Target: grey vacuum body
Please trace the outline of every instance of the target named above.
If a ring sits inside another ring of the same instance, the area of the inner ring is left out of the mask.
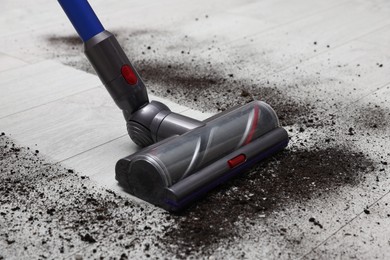
[[[105,30],[86,0],[58,0],[83,41],[86,55],[103,83],[117,105],[123,111],[129,135],[136,144],[144,148],[137,152],[118,161],[116,165],[116,178],[120,185],[133,195],[170,211],[180,210],[215,187],[286,147],[289,139],[286,131],[280,127],[276,113],[268,104],[260,101],[253,101],[243,106],[230,109],[202,122],[173,112],[164,104],[154,101],[150,102],[143,81],[130,62],[113,34]]]
[[[207,120],[197,127],[181,135],[173,135],[134,154],[119,160],[116,166],[116,179],[132,194],[146,201],[172,211],[181,209],[210,190],[263,159],[284,148],[288,142],[288,137],[286,131],[278,126],[278,120],[274,111],[266,103],[259,101],[254,101],[241,107],[231,110]]]

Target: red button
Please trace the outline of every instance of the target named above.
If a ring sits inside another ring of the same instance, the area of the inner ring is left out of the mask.
[[[237,156],[229,160],[228,159],[228,164],[230,168],[233,168],[241,164],[246,161],[246,156],[243,154],[241,154]]]
[[[132,69],[129,65],[125,64],[126,65],[123,65],[121,69],[121,73],[124,78],[128,84],[132,85],[136,85],[138,81],[138,80],[136,75]]]

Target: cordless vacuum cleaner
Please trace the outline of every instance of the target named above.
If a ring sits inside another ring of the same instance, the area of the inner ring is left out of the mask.
[[[83,41],[86,55],[118,107],[123,111],[130,137],[136,144],[144,148],[137,152],[118,161],[116,165],[116,179],[122,187],[135,196],[170,211],[179,210],[215,187],[265,158],[286,147],[288,143],[288,133],[279,126],[277,115],[269,105],[260,101],[254,101],[243,106],[230,109],[203,121],[199,121],[173,112],[164,104],[156,101],[149,101],[145,86],[141,78],[127,57],[113,34],[105,30],[87,0],[59,0],[60,4]]]

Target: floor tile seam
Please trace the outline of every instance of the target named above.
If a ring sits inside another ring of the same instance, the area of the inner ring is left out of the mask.
[[[65,162],[68,161],[68,160],[76,158],[76,157],[84,154],[101,147],[111,143],[119,139],[123,138],[128,135],[126,132],[125,134],[121,134],[120,136],[113,138],[100,144],[94,146],[78,153],[67,157],[63,159],[58,160],[56,163],[57,164],[67,163]]]
[[[75,93],[70,94],[66,96],[49,101],[44,103],[27,108],[14,113],[13,113],[0,117],[0,120],[7,118],[23,113],[27,112],[27,111],[35,109],[40,107],[45,106],[49,104],[55,103],[62,100],[69,98],[76,95],[82,94],[82,93],[96,89],[100,89],[102,86],[100,82],[100,85],[92,87],[89,88]]]
[[[26,63],[17,67],[14,67],[10,68],[0,71],[0,77],[1,75],[1,74],[10,72],[11,71],[16,71],[30,66],[33,67],[39,65],[39,63],[52,62],[57,62],[54,60],[48,59],[36,61],[34,62],[29,62],[22,60],[17,57],[11,55],[5,52],[3,52],[1,53],[5,55],[11,57],[20,61]],[[14,79],[10,79],[4,82],[2,83],[8,83],[11,81],[16,80]],[[41,72],[42,74],[47,73],[47,71],[45,72]],[[62,65],[64,64],[60,63],[58,64]]]
[[[275,26],[267,28],[258,32],[252,34],[244,35],[246,36],[241,36],[238,38],[224,42],[222,45],[226,45],[227,46],[231,44],[245,39],[251,37],[258,36],[262,34],[267,33],[273,30],[281,28],[285,26],[299,22],[308,18],[313,17],[324,12],[326,12],[338,7],[346,4],[352,1],[348,0],[346,1],[338,2],[338,3],[322,10],[320,10],[309,15],[292,20]]]
[[[302,259],[306,258],[309,254],[313,252],[328,241],[330,239],[343,229],[348,226],[354,221],[360,217],[364,212],[364,210],[361,211],[361,212],[357,214],[349,220],[339,228],[335,231],[332,233],[321,242],[317,244],[317,245],[313,247],[306,253],[299,258]],[[367,209],[371,208],[373,206],[379,202],[385,198],[383,197],[389,196],[390,192],[390,191],[388,191],[386,192],[373,202],[367,206]]]
[[[323,51],[316,52],[316,54],[307,58],[303,59],[302,59],[297,63],[291,64],[281,68],[281,69],[276,72],[278,73],[283,72],[287,70],[302,64],[327,53],[329,53],[333,51],[343,47],[353,42],[360,42],[359,39],[376,32],[381,30],[385,27],[389,26],[390,22],[386,24],[375,29],[371,31],[358,36],[343,43],[330,47],[330,48]]]
[[[0,51],[0,56],[2,55],[7,56],[11,58],[19,61],[22,62],[27,63],[22,65],[23,66],[35,64],[22,59],[21,58],[9,53],[2,51]],[[3,72],[2,70],[0,73]]]

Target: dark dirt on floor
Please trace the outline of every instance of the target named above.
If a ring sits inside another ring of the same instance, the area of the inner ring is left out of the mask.
[[[222,238],[232,242],[231,238],[238,236],[235,226],[236,222],[245,219],[249,221],[258,219],[260,215],[269,215],[272,211],[281,209],[289,202],[304,202],[313,198],[317,198],[335,191],[340,187],[347,185],[355,185],[365,178],[365,174],[374,170],[374,164],[367,156],[360,152],[355,152],[348,147],[342,146],[331,146],[327,148],[304,149],[295,151],[287,150],[278,154],[271,159],[261,163],[247,174],[233,180],[214,191],[206,198],[181,214],[174,217],[180,227],[169,230],[165,235],[172,243],[180,243],[179,250],[191,248],[206,248]]]
[[[154,250],[164,250],[174,254],[180,258],[200,251],[204,254],[210,254],[219,243],[233,243],[232,238],[239,236],[239,230],[235,223],[245,220],[254,220],[262,215],[266,215],[292,202],[302,202],[336,190],[341,186],[357,184],[364,178],[364,174],[373,170],[375,164],[362,153],[353,151],[348,146],[330,146],[324,149],[322,144],[310,149],[287,150],[260,164],[248,173],[225,184],[213,191],[209,195],[180,214],[161,213],[157,219],[150,219],[150,211],[153,207],[146,208],[128,201],[111,191],[96,187],[87,177],[78,175],[71,170],[50,164],[38,156],[38,152],[15,146],[12,141],[5,136],[1,136],[0,157],[1,173],[0,177],[3,184],[0,189],[2,226],[0,234],[0,248],[6,243],[6,248],[23,248],[27,252],[39,252],[45,257],[54,245],[59,254],[73,253],[88,245],[104,241],[109,234],[135,235],[141,242],[147,238],[152,242],[148,245]],[[151,232],[147,225],[137,233],[133,232],[139,225],[144,226],[147,221],[152,221],[156,225],[167,226],[160,232]],[[129,251],[129,247],[119,246],[118,256]],[[43,224],[38,235],[34,230],[35,224]],[[93,256],[99,256],[100,249],[95,247]],[[144,254],[150,254],[149,248]],[[36,247],[43,248],[40,252]]]
[[[87,177],[74,173],[72,169],[67,169],[53,164],[44,160],[34,149],[19,147],[10,139],[4,135],[0,135],[0,259],[3,255],[16,259],[27,259],[31,256],[42,259],[63,257],[104,239],[107,235],[118,232],[125,234],[130,231],[132,226],[141,221],[146,221],[152,209],[146,209],[139,205],[135,205],[111,191],[98,187]],[[128,220],[130,216],[137,216],[138,218]]]

